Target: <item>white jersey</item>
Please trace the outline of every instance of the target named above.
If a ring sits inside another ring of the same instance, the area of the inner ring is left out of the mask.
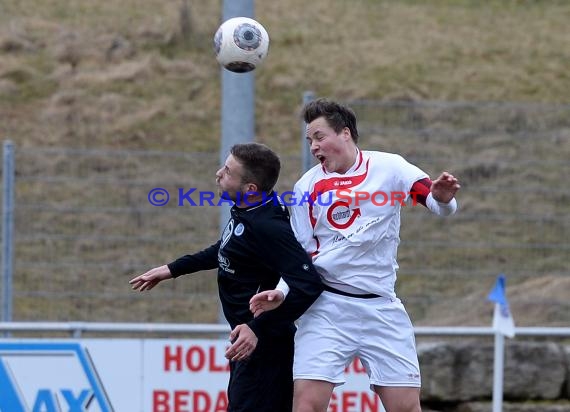
[[[326,173],[321,165],[317,165],[304,174],[294,187],[295,202],[291,207],[291,218],[293,229],[298,240],[307,252],[312,255],[314,265],[322,276],[325,283],[335,288],[352,293],[372,293],[387,297],[395,297],[394,288],[398,266],[396,258],[399,241],[401,207],[410,197],[410,190],[416,181],[428,177],[426,173],[396,154],[368,151],[359,151],[354,165],[344,174]]]

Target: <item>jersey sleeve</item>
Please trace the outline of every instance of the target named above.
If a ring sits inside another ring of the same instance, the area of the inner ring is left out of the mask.
[[[218,252],[221,242],[220,240],[217,243],[197,253],[183,256],[170,263],[167,265],[170,270],[173,277],[175,278],[179,276],[196,272],[203,270],[208,270],[218,268]]]
[[[425,178],[429,178],[428,174],[416,166],[410,163],[401,156],[396,154],[393,158],[393,164],[395,175],[397,178],[396,184],[399,190],[406,193],[406,200],[409,198],[412,192],[414,183]]]
[[[413,205],[419,203],[425,207],[427,207],[427,199],[431,189],[432,181],[428,178],[424,178],[414,182],[410,191],[411,192],[412,202]]]
[[[262,265],[277,271],[290,288],[289,292],[283,303],[277,309],[266,312],[250,321],[248,325],[258,337],[282,333],[286,325],[293,322],[310,307],[324,289],[319,275],[308,256],[295,237],[287,219],[275,218],[256,227],[257,244],[259,245],[259,254]]]
[[[306,253],[311,254],[317,250],[317,243],[314,237],[313,227],[311,226],[309,206],[307,199],[307,191],[303,191],[297,183],[294,187],[294,192],[295,200],[290,207],[291,217],[291,224],[294,235]]]

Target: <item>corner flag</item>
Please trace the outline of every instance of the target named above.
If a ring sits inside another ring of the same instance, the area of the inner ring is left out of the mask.
[[[495,284],[488,296],[488,300],[495,302],[493,321],[493,330],[512,339],[515,335],[515,329],[514,320],[511,314],[506,296],[506,283],[505,276],[502,274],[498,276]]]

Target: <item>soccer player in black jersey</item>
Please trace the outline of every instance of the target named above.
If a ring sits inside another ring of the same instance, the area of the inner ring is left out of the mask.
[[[219,294],[224,314],[231,328],[230,339],[232,343],[225,355],[230,361],[230,377],[228,387],[229,412],[290,412],[292,408],[292,395],[293,387],[292,372],[295,326],[293,322],[316,300],[323,288],[320,278],[307,254],[297,241],[290,226],[288,211],[273,191],[280,169],[279,157],[266,146],[258,143],[234,144],[222,168],[215,174],[221,198],[234,201],[230,219],[217,243],[197,253],[184,256],[166,265],[157,267],[130,280],[133,289],[142,291],[151,289],[161,281],[203,270],[218,268]],[[249,308],[249,301],[257,292],[275,289],[279,281],[288,289],[287,297],[278,309],[266,312],[254,318]]]

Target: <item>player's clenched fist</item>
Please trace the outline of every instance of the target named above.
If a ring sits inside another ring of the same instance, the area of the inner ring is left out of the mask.
[[[439,177],[432,182],[431,191],[434,199],[439,202],[446,203],[450,202],[454,197],[456,193],[461,187],[457,178],[451,174],[447,172],[443,172]]]

